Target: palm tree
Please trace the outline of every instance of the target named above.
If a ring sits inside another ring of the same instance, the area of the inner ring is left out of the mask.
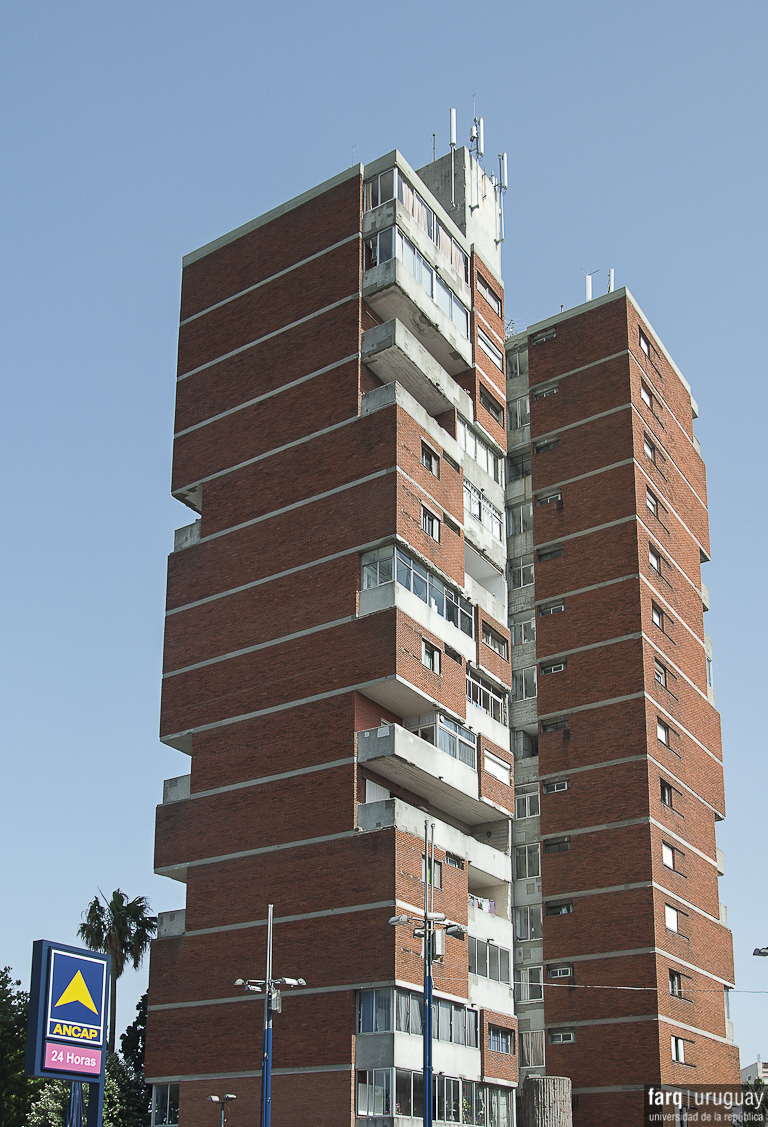
[[[78,934],[90,950],[106,952],[111,958],[108,1052],[115,1053],[115,1034],[117,982],[128,962],[138,969],[157,929],[157,918],[148,914],[149,903],[145,897],[137,897],[130,902],[122,890],[116,889],[108,903],[103,895],[95,897],[83,914],[84,922],[79,926]]]

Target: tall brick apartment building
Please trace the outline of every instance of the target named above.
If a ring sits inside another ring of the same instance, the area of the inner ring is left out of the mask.
[[[267,904],[275,904],[274,973],[306,978],[275,1017],[273,1107],[276,1125],[411,1127],[421,1118],[421,945],[409,928],[388,926],[392,914],[420,911],[428,880],[436,909],[467,928],[435,965],[435,1064],[437,1121],[510,1127],[518,1082],[528,1072],[568,1075],[574,1083],[576,1123],[606,1124],[639,1108],[641,1085],[738,1079],[738,1058],[726,1014],[732,945],[718,898],[715,823],[724,813],[718,719],[709,680],[700,563],[709,553],[704,469],[693,433],[690,390],[627,291],[616,291],[505,341],[496,189],[464,148],[416,173],[397,152],[344,173],[185,258],[183,273],[173,489],[200,517],[178,533],[169,564],[161,738],[191,757],[191,774],[167,781],[157,819],[156,869],[186,885],[186,909],[162,914],[151,960],[146,1074],[155,1087],[154,1124],[211,1125],[209,1094],[236,1093],[232,1124],[258,1122],[263,1005],[234,987],[235,978],[264,976]],[[424,857],[424,820],[435,827],[435,870]]]

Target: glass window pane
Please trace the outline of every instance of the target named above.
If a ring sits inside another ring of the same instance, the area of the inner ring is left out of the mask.
[[[397,1023],[396,1027],[398,1031],[405,1032],[409,1032],[410,995],[407,991],[397,990],[397,1012],[396,1019]]]
[[[462,1045],[465,1044],[465,1019],[464,1015],[465,1011],[463,1006],[454,1004],[453,1008],[452,1023],[452,1039],[454,1043]]]
[[[478,1047],[478,1038],[477,1034],[478,1026],[478,1015],[476,1011],[472,1010],[467,1010],[465,1014],[466,1022],[466,1042],[469,1047]]]
[[[390,1071],[387,1069],[375,1069],[373,1072],[374,1079],[373,1088],[373,1115],[388,1115],[390,1102]]]
[[[368,1074],[364,1069],[357,1072],[357,1089],[358,1093],[357,1104],[357,1111],[358,1115],[368,1115]]]
[[[154,1123],[159,1127],[163,1127],[167,1122],[168,1085],[153,1085],[154,1112]]]
[[[374,991],[363,991],[360,996],[360,1016],[359,1033],[368,1033],[373,1032],[373,1021]]]
[[[468,937],[468,969],[469,973],[477,974],[476,947],[477,941],[472,937]]]
[[[378,263],[390,260],[394,257],[394,228],[389,228],[380,232],[379,236],[378,255]]]
[[[431,267],[427,264],[425,260],[421,259],[421,284],[430,297],[433,295],[433,272]]]
[[[412,1075],[412,1113],[413,1117],[423,1117],[423,1074],[415,1071]]]
[[[494,945],[489,945],[488,950],[489,973],[488,976],[492,981],[499,981],[499,949]]]
[[[442,584],[437,580],[430,576],[429,585],[429,597],[428,602],[430,607],[443,617],[444,615],[444,590]]]
[[[427,603],[428,585],[426,579],[414,572],[413,577],[413,593],[424,602]]]
[[[395,1115],[410,1116],[412,1112],[411,1085],[411,1071],[403,1069],[396,1069]]]
[[[506,983],[510,983],[510,953],[508,950],[499,948],[499,980]]]
[[[483,977],[488,977],[488,946],[486,942],[481,940],[477,940],[477,950],[476,954],[477,962],[477,974]]]
[[[375,991],[376,999],[376,1032],[388,1032],[392,1030],[392,993],[391,989],[384,989]]]
[[[423,998],[415,994],[411,994],[410,999],[410,1031],[412,1035],[422,1036],[422,1024]]]
[[[394,198],[394,169],[391,169],[386,172],[382,173],[379,180],[379,202],[382,203]]]
[[[438,1020],[439,1024],[438,1039],[442,1041],[451,1041],[451,1013],[452,1007],[450,1001],[440,999],[438,1006]]]

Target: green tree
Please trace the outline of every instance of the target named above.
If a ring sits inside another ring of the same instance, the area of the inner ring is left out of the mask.
[[[94,898],[83,915],[84,921],[78,929],[78,935],[90,949],[108,953],[111,958],[109,1030],[108,1051],[114,1054],[115,1046],[116,1002],[117,982],[129,962],[138,969],[157,929],[157,918],[148,913],[149,904],[145,897],[137,897],[130,901],[121,890],[115,889],[109,902],[102,895]]]
[[[146,992],[138,1002],[136,1007],[137,1015],[133,1022],[121,1036],[121,1053],[124,1061],[143,1077],[144,1067],[148,996]]]
[[[0,1127],[23,1127],[31,1102],[40,1087],[39,1083],[26,1077],[24,1073],[28,1003],[28,994],[22,990],[20,980],[13,980],[10,966],[0,969]]]

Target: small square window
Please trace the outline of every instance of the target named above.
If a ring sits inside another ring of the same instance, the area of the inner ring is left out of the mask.
[[[644,441],[643,446],[644,452],[651,462],[656,463],[657,457],[656,447],[647,436],[644,436]]]
[[[568,730],[568,720],[566,719],[559,720],[542,723],[542,732],[547,733],[559,730]]]
[[[536,497],[536,507],[545,505],[562,503],[562,494],[559,490],[551,493]]]
[[[439,542],[440,538],[440,522],[438,518],[422,505],[421,522],[422,529],[434,540]]]
[[[639,344],[642,351],[648,356],[650,355],[650,348],[649,341],[644,333],[641,328],[639,331]]]
[[[549,397],[557,393],[558,389],[557,385],[556,385],[538,390],[532,392],[531,397],[533,401],[538,401],[547,397]]]
[[[445,655],[455,662],[460,666],[464,665],[463,664],[463,660],[461,654],[450,647],[446,645],[445,648]]]
[[[508,644],[506,640],[495,632],[483,621],[482,628],[482,640],[484,644],[492,649],[504,660],[508,660]]]
[[[571,964],[563,964],[556,966],[550,966],[547,971],[547,977],[551,979],[556,979],[560,978],[571,977],[573,973],[573,968]]]
[[[565,779],[544,783],[543,790],[544,794],[556,793],[566,791],[569,787],[569,780]]]
[[[646,504],[648,509],[654,517],[658,517],[658,501],[654,494],[648,489],[646,491]]]
[[[575,1033],[572,1031],[550,1031],[549,1036],[549,1044],[565,1044],[575,1042]]]
[[[670,729],[668,725],[658,717],[657,719],[657,737],[659,741],[668,747],[670,747]]]
[[[573,906],[572,902],[562,902],[558,903],[546,903],[546,916],[558,916],[573,913]]]
[[[557,662],[551,663],[541,665],[541,674],[545,675],[557,673],[565,671],[567,662],[565,660]]]
[[[564,601],[555,603],[539,607],[539,615],[543,617],[554,614],[564,612]]]
[[[664,866],[672,870],[676,869],[675,862],[675,852],[672,846],[662,842],[662,860]]]
[[[641,399],[651,410],[652,408],[653,400],[651,392],[645,383],[641,381]]]
[[[564,553],[562,546],[558,546],[542,550],[537,552],[537,558],[539,562],[547,561],[561,557]]]
[[[422,443],[421,448],[421,462],[430,473],[439,478],[439,464],[440,460],[438,455],[426,444]]]
[[[521,820],[533,817],[538,817],[540,813],[539,793],[537,784],[528,784],[515,788],[515,819]]]
[[[565,852],[570,850],[570,837],[564,837],[546,841],[544,844],[544,854],[551,854]]]
[[[560,445],[560,437],[554,437],[538,442],[534,444],[534,452],[536,455],[557,447]]]
[[[440,671],[440,650],[426,641],[422,641],[422,664],[432,672],[439,675]]]
[[[661,556],[653,547],[649,545],[649,563],[651,568],[661,575]]]
[[[665,688],[667,687],[667,671],[663,664],[658,659],[654,659],[654,678],[655,682]]]
[[[653,624],[657,626],[660,630],[664,631],[664,614],[659,606],[652,602],[652,618]]]

